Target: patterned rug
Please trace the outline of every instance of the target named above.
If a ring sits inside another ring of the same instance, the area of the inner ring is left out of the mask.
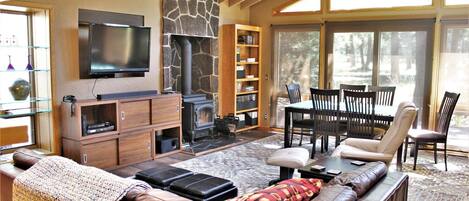
[[[276,150],[283,146],[283,135],[278,134],[221,151],[202,156],[175,164],[172,166],[188,169],[195,172],[204,173],[228,179],[234,182],[239,189],[239,195],[251,192],[266,187],[269,181],[278,177],[279,171],[278,167],[266,165],[265,160],[270,155]],[[469,201],[469,158],[465,157],[460,157],[448,156],[448,172],[444,171],[443,155],[439,153],[439,163],[434,165],[432,152],[419,151],[417,170],[413,172],[413,158],[408,157],[407,161],[403,166],[403,172],[407,173],[410,177],[409,200],[443,201],[444,200],[465,200]],[[330,149],[328,153],[320,153],[320,142],[318,140],[315,160],[327,157],[334,151]],[[302,146],[311,151],[311,144],[307,144]],[[395,160],[389,171],[395,171]],[[295,137],[294,145],[298,144],[299,139]],[[304,139],[303,142],[308,142],[310,139]],[[330,143],[334,142],[331,137]],[[331,143],[329,147],[334,147]],[[294,176],[299,176],[297,172]]]

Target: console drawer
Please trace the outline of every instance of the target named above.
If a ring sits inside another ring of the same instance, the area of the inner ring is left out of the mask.
[[[81,163],[85,165],[91,166],[103,169],[111,168],[117,166],[117,140],[113,139],[108,141],[99,142],[91,144],[84,145],[82,146]]]
[[[152,148],[151,131],[141,131],[136,133],[130,134],[119,138],[119,165],[130,164],[143,161],[150,160],[152,159]]]
[[[121,102],[119,106],[120,111],[119,115],[120,122],[120,126],[122,130],[139,127],[142,126],[150,125],[150,101],[148,100],[141,100],[143,101]]]
[[[166,97],[161,97],[153,99],[152,100],[152,124],[158,124],[174,122],[180,122],[181,115],[180,111],[181,105],[181,101],[180,96],[164,96]]]

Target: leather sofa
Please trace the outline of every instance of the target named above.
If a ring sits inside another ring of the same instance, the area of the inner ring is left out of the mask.
[[[393,172],[387,174],[357,200],[372,201],[403,201],[407,200],[408,176],[398,172]],[[16,152],[13,156],[14,163],[0,165],[1,196],[0,201],[6,201],[11,200],[12,184],[15,177],[19,174],[33,165],[43,157],[29,150],[21,149]],[[169,192],[157,189],[153,189],[148,191],[140,190],[135,190],[128,193],[123,200],[134,201],[157,201],[166,200],[170,201],[175,200],[188,200],[184,198]],[[332,185],[325,184],[318,196],[313,199],[315,201],[327,201],[352,200],[356,200],[356,193],[346,186]]]

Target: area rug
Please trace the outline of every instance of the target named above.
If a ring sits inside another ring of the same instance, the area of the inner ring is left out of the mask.
[[[238,187],[240,195],[254,191],[268,186],[269,181],[278,177],[279,167],[270,166],[265,163],[267,157],[275,151],[283,146],[283,135],[279,134],[261,139],[217,152],[195,158],[172,165],[174,166],[187,169],[195,172],[208,174],[219,177],[231,180]],[[448,172],[444,171],[443,155],[439,154],[440,163],[434,165],[432,152],[419,151],[417,170],[413,172],[413,158],[408,158],[407,162],[403,164],[403,172],[407,173],[410,177],[409,200],[425,200],[429,201],[458,200],[469,200],[469,159],[466,157],[460,157],[448,156]],[[315,161],[331,155],[333,144],[328,146],[332,148],[326,153],[320,153],[320,141],[318,141]],[[311,144],[302,145],[309,150],[311,149]],[[294,145],[298,145],[298,138],[295,138]],[[390,171],[395,171],[395,164],[393,164]],[[303,142],[308,142],[310,139],[304,139]],[[332,139],[328,142],[335,142]],[[294,176],[299,176],[297,172]]]

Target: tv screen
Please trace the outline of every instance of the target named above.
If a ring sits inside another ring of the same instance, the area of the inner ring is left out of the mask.
[[[144,27],[119,26],[98,24],[93,24],[90,28],[90,36],[89,40],[90,44],[91,64],[90,75],[97,75],[119,73],[149,72],[150,31],[150,28]]]

